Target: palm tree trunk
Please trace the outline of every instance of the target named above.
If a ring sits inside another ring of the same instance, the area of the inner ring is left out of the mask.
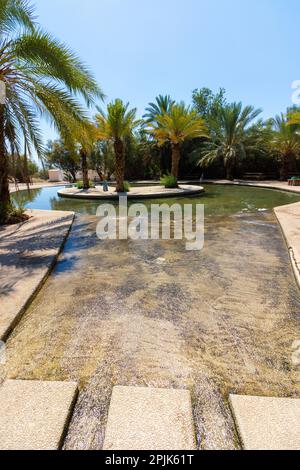
[[[83,184],[83,189],[85,190],[89,189],[90,185],[89,184],[88,167],[87,160],[87,156],[86,152],[82,149],[81,150],[81,156],[82,166]]]
[[[77,181],[77,176],[76,178],[77,171],[75,170],[70,170],[69,172],[70,174],[72,183],[75,184]]]
[[[295,177],[297,172],[296,169],[296,164],[294,155],[292,155],[288,153],[282,155],[282,164],[280,172],[280,180],[283,181],[287,181],[288,177],[289,177],[289,173],[295,171],[295,176],[294,174]]]
[[[4,134],[5,136],[4,123],[4,105],[0,105],[0,224],[5,223],[8,215],[9,209],[11,205],[9,189],[8,172],[9,163],[8,160],[8,156],[5,149]]]
[[[180,149],[180,145],[178,144],[173,144],[172,147],[172,166],[171,175],[178,180],[179,168],[179,164],[181,156]]]
[[[233,166],[232,162],[228,161],[225,165],[226,175],[226,179],[230,181],[233,181],[234,179],[234,164]]]
[[[124,192],[125,190],[124,185],[125,163],[124,145],[121,139],[117,139],[114,144],[115,156],[116,163],[115,168],[115,174],[117,183],[116,192]]]

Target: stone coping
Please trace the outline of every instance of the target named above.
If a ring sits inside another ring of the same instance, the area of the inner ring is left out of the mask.
[[[295,187],[289,186],[287,182],[282,182],[275,180],[265,181],[261,182],[257,181],[237,180],[232,181],[224,180],[204,180],[200,183],[205,184],[228,185],[237,186],[258,187],[258,188],[291,192],[300,195],[300,187]]]
[[[28,210],[29,220],[20,224],[1,227],[0,234],[0,340],[5,340],[17,323],[33,298],[47,278],[53,267],[69,233],[75,216],[73,212],[32,210]]]
[[[191,400],[190,392],[187,390],[128,387],[116,386],[113,390],[109,413],[104,445],[104,450],[148,450],[152,451],[159,450],[196,450],[196,443]]]
[[[58,382],[7,380],[0,388],[0,400],[2,409],[0,416],[0,450],[58,450],[62,445],[63,440],[77,395],[77,384],[73,382]]]
[[[116,193],[115,188],[110,186],[109,192],[104,193],[101,186],[87,190],[80,190],[76,188],[67,188],[58,191],[58,195],[63,198],[67,198],[91,200],[118,200],[121,195],[126,195],[128,199],[148,199],[161,198],[184,197],[200,194],[204,192],[204,187],[193,185],[180,185],[179,188],[173,189],[167,189],[162,186],[132,187],[129,193]]]
[[[58,187],[62,186],[63,187],[67,186],[70,183],[66,182],[58,182],[54,183],[46,182],[39,182],[37,183],[32,183],[29,185],[29,189],[31,190],[47,188]],[[9,185],[9,189],[10,193],[15,193],[19,191],[23,191],[28,189],[27,185],[23,183],[21,183],[16,186],[15,184],[11,183]]]
[[[280,225],[287,244],[290,255],[292,265],[297,282],[300,288],[300,203],[295,203],[287,205],[278,207],[274,209],[275,214]]]
[[[271,450],[275,451],[280,450],[300,450],[300,399],[248,396],[230,395],[230,403],[240,437],[245,450]]]

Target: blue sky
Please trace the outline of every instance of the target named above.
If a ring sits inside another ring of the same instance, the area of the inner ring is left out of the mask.
[[[146,105],[159,94],[171,94],[175,99],[190,102],[193,89],[206,86],[216,90],[220,87],[226,88],[229,100],[237,101],[263,108],[265,118],[285,110],[291,103],[291,85],[294,80],[300,80],[300,43],[299,38],[300,0],[153,0],[149,1],[133,0],[34,0],[41,25],[70,46],[92,70],[109,100],[119,97],[137,107],[141,116]],[[43,128],[45,140],[56,136],[45,124]]]

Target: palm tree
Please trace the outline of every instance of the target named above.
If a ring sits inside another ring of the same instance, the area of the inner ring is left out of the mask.
[[[143,117],[145,125],[145,128],[148,124],[157,122],[157,118],[162,116],[165,113],[169,113],[171,106],[175,104],[175,101],[168,95],[159,95],[155,100],[155,102],[151,102],[146,109],[146,113]],[[161,171],[163,172],[167,169],[169,169],[171,158],[171,149],[170,144],[168,141],[167,143],[159,147],[160,155],[160,161]]]
[[[94,146],[90,155],[90,162],[91,166],[97,173],[100,179],[100,180],[109,179],[109,175],[114,172],[114,153],[111,142],[101,141],[97,141]]]
[[[171,144],[172,152],[172,167],[171,174],[177,182],[179,170],[179,164],[181,157],[181,144],[187,140],[206,136],[206,129],[204,121],[197,113],[197,112],[189,107],[186,107],[184,103],[172,104],[168,112],[165,112],[161,115],[156,117],[155,121],[150,123],[149,131],[157,141],[159,145],[163,145],[168,142]]]
[[[279,157],[281,161],[281,180],[286,181],[289,175],[289,173],[296,170],[296,158],[300,156],[300,138],[299,129],[300,117],[298,113],[292,114],[288,117],[282,114],[271,121],[272,123],[273,131],[271,137],[270,144],[271,150],[275,152]]]
[[[70,144],[70,148],[78,147],[81,160],[81,168],[83,179],[83,189],[86,190],[90,188],[90,184],[88,172],[89,168],[88,162],[91,155],[94,149],[95,144],[96,144],[100,137],[98,128],[92,122],[86,121],[83,123],[78,125],[73,129],[72,136],[72,140]]]
[[[154,122],[165,113],[169,113],[170,109],[175,103],[176,102],[171,99],[170,95],[160,95],[156,98],[154,103],[149,103],[149,105],[146,109],[146,113],[143,117],[143,118],[147,124],[148,123]]]
[[[136,119],[136,108],[129,110],[129,103],[125,104],[121,99],[117,99],[109,104],[107,107],[107,113],[99,109],[99,113],[96,117],[96,121],[98,125],[100,139],[106,141],[110,141],[113,143],[115,156],[115,173],[117,184],[116,192],[125,192],[124,182],[125,166],[125,140],[129,138],[133,135],[133,131],[138,127],[141,121]]]
[[[214,137],[205,144],[206,148],[202,153],[202,157],[197,163],[202,166],[207,166],[218,160],[223,160],[224,165],[226,172],[226,176],[228,180],[233,180],[234,176],[234,171],[236,167],[238,160],[246,157],[246,142],[251,123],[262,113],[260,109],[256,110],[251,106],[247,106],[243,108],[242,103],[232,103],[221,108],[216,118],[216,122],[214,126]]]
[[[34,148],[40,157],[44,152],[38,120],[40,116],[46,117],[56,128],[65,142],[71,141],[73,129],[87,120],[84,108],[76,98],[81,96],[87,105],[93,104],[96,98],[103,98],[103,94],[88,70],[74,54],[64,45],[43,31],[35,24],[33,8],[27,0],[0,0],[0,81],[4,82],[6,89],[6,100],[5,105],[0,106],[0,223],[6,222],[10,208],[10,200],[8,184],[8,152],[20,154],[20,146],[24,143],[29,155]]]

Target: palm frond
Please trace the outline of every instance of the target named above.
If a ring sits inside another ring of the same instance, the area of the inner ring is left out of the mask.
[[[0,0],[0,35],[7,33],[13,33],[18,30],[20,26],[26,29],[33,31],[35,26],[34,8],[29,1],[25,0]]]
[[[71,93],[81,94],[89,105],[94,103],[96,99],[103,99],[104,95],[91,74],[74,53],[68,48],[49,34],[44,32],[40,28],[30,33],[26,33],[17,38],[11,46],[13,54],[17,57],[20,62],[20,66],[24,71],[24,64],[29,73],[38,77],[47,77],[60,82],[64,84]]]

